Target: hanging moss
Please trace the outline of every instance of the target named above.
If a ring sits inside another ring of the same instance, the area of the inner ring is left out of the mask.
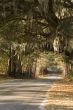
[[[1,55],[0,56],[0,71],[1,75],[3,73],[4,75],[7,71],[8,67],[8,56],[3,54]]]

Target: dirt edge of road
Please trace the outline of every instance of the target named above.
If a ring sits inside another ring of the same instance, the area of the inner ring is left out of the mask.
[[[45,107],[45,110],[73,110],[73,82],[63,81],[65,80],[59,80],[61,81],[57,81],[53,86],[48,93],[48,102]]]

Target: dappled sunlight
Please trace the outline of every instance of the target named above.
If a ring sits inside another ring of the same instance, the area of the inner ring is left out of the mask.
[[[72,106],[73,108],[73,100],[68,100],[68,98],[64,99],[63,98],[61,99],[52,99],[48,102],[50,106],[50,104],[60,105],[63,106],[63,105],[66,106]]]
[[[41,79],[43,79],[46,80],[44,79],[49,80],[60,80],[65,78],[59,73],[50,73],[46,75],[40,75],[39,78]]]
[[[68,106],[70,105],[66,106],[62,105],[63,104],[59,105],[52,104],[48,105],[45,109],[48,110],[73,110],[73,106]]]
[[[51,84],[55,81],[54,80],[42,79],[33,79],[35,80],[32,80],[28,81],[30,80],[24,81],[25,80],[13,81],[15,82],[11,81],[9,83],[9,81],[5,83],[0,84],[0,109],[2,108],[4,110],[18,110],[16,109],[21,110],[23,110],[23,108],[26,110],[26,108],[29,110],[29,109],[32,110],[32,109],[39,110],[39,106],[41,105],[42,101],[44,101],[46,97],[46,95],[48,91],[49,88],[51,88]],[[46,103],[47,105],[47,102]]]
[[[48,95],[49,96],[48,101],[48,105],[46,106],[46,110],[50,110],[48,109],[53,110],[73,110],[73,84],[67,83],[62,83],[58,82],[60,83],[56,82],[58,83],[54,84],[53,88],[51,90]]]
[[[62,82],[63,81],[72,81],[73,79],[73,0],[0,0],[0,110],[45,110],[44,106],[45,108],[46,106],[46,110],[73,110],[73,84],[70,83],[70,85]],[[61,80],[62,84],[57,82],[60,82]]]

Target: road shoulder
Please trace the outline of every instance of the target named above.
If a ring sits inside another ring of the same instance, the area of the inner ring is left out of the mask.
[[[58,81],[53,85],[52,89],[48,92],[48,103],[45,107],[45,110],[73,110],[73,82],[59,81]]]

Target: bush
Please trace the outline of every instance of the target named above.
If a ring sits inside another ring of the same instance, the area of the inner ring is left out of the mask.
[[[73,81],[73,71],[71,71],[67,74],[66,79],[69,81]]]

